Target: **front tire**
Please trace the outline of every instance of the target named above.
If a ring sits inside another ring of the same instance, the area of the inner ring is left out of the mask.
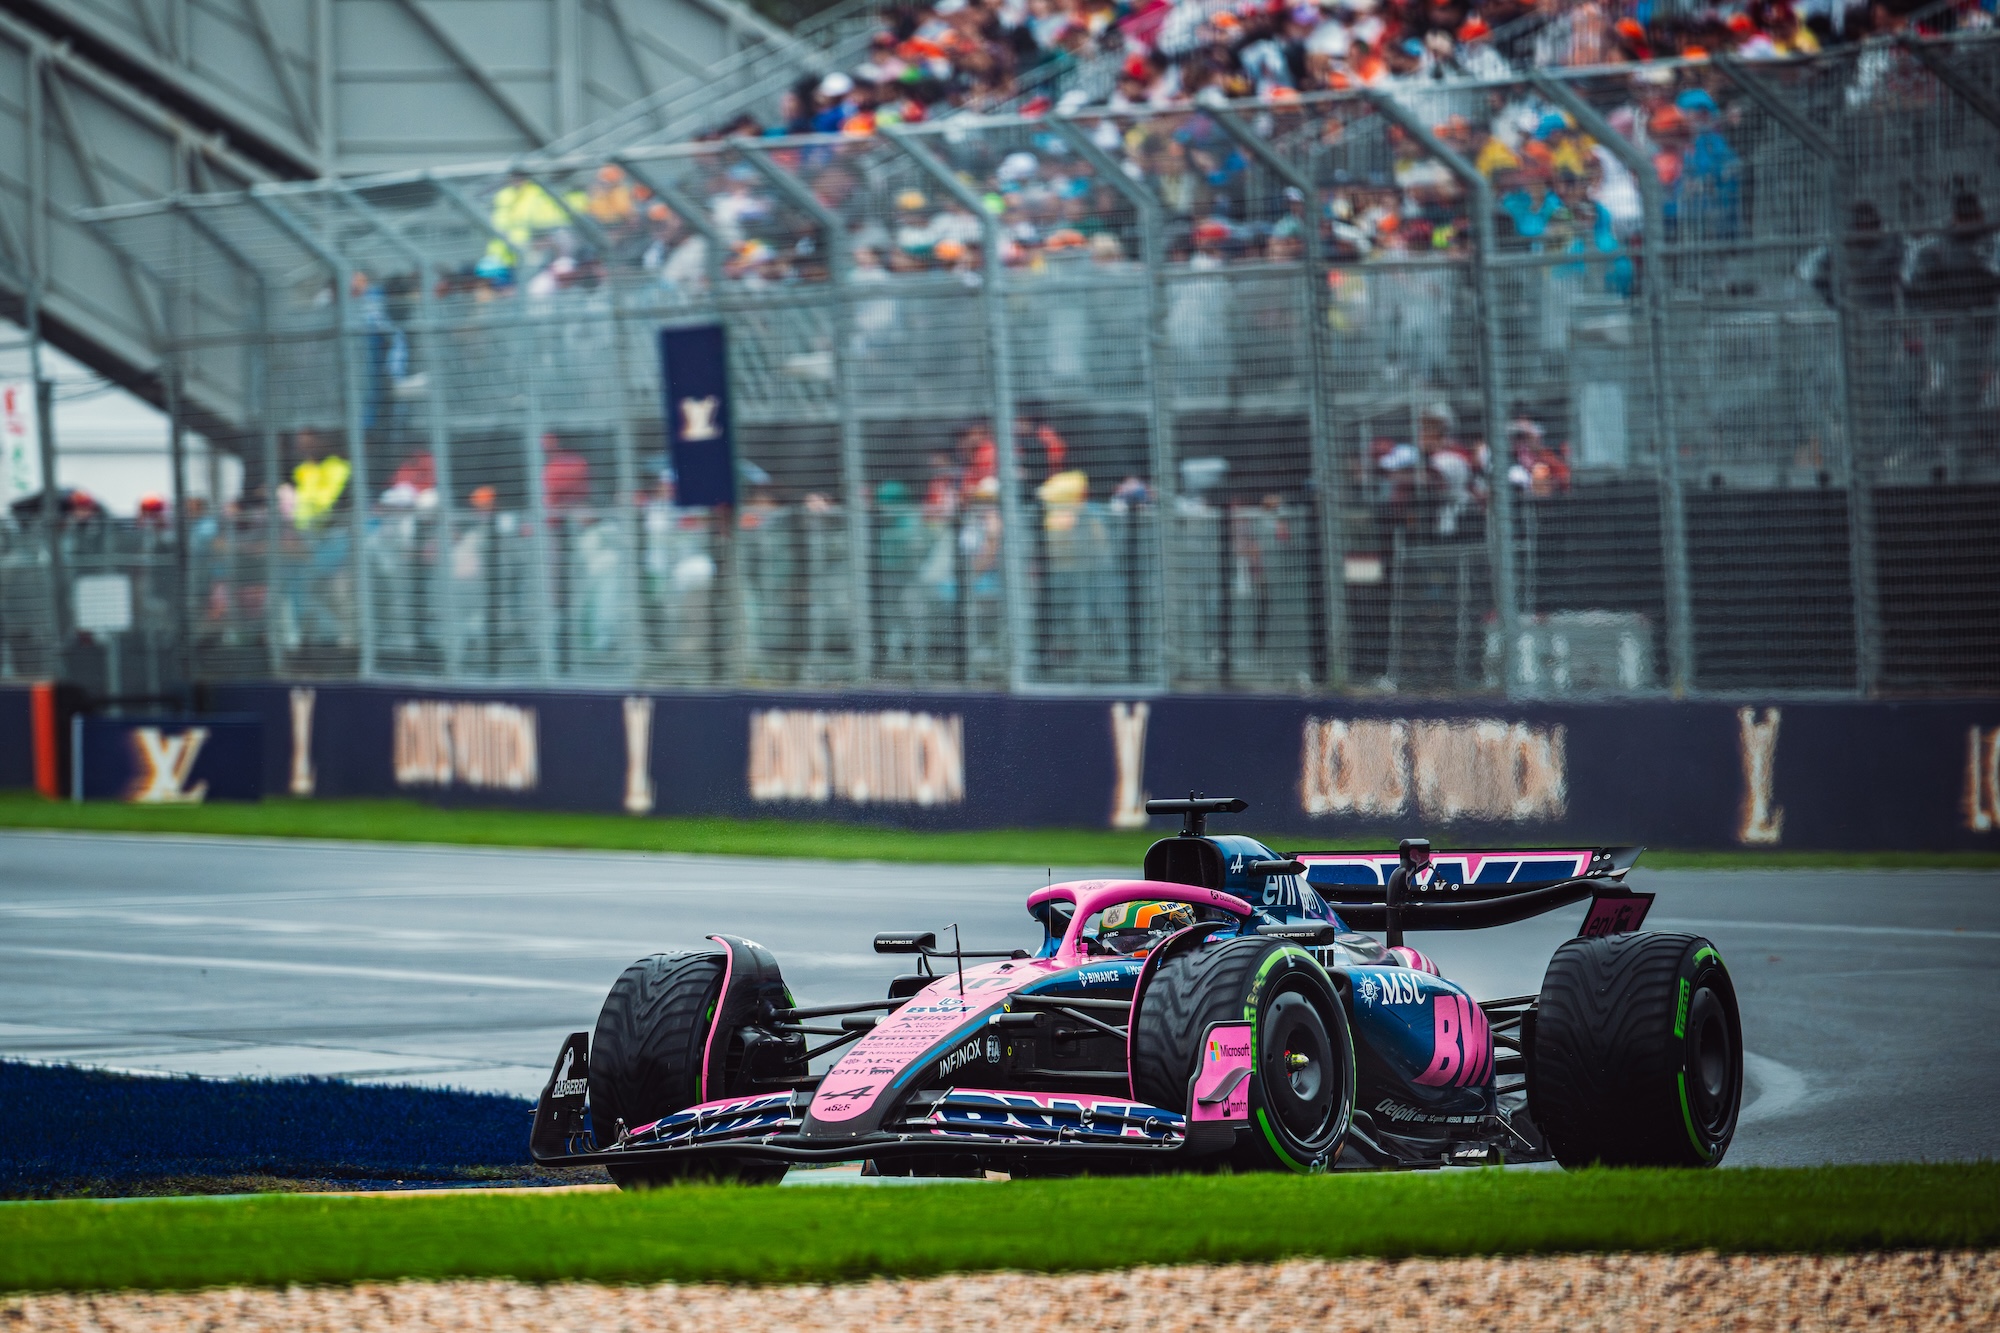
[[[1720,1163],[1733,1138],[1743,1091],[1741,1020],[1733,984],[1718,951],[1704,938],[1688,934],[1642,933],[1567,941],[1551,959],[1538,1002],[1527,1076],[1530,1112],[1562,1166],[1607,1165],[1707,1167]]]
[[[1261,937],[1238,937],[1173,955],[1162,964],[1145,989],[1132,1023],[1132,1073],[1135,1097],[1152,1105],[1184,1111],[1209,1027],[1216,1023],[1251,1023],[1254,1048],[1250,1098],[1251,1124],[1218,1161],[1242,1170],[1313,1172],[1323,1170],[1337,1150],[1351,1119],[1355,1077],[1353,1044],[1345,1013],[1323,969],[1300,947]]]
[[[620,1122],[629,1132],[701,1101],[702,1064],[724,977],[724,957],[716,953],[655,954],[628,967],[608,993],[593,1034],[588,1068],[589,1097],[595,1141],[603,1148],[617,1141]],[[613,1181],[625,1189],[650,1188],[689,1179],[734,1179],[752,1183],[774,1183],[785,1175],[784,1165],[706,1155],[683,1162],[652,1160],[607,1166]]]

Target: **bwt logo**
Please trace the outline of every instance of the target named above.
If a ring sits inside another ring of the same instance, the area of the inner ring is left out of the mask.
[[[205,799],[207,784],[206,780],[188,784],[198,757],[210,734],[208,728],[194,727],[168,736],[159,727],[141,726],[130,733],[134,754],[135,776],[127,791],[127,800],[138,803],[200,803]]]

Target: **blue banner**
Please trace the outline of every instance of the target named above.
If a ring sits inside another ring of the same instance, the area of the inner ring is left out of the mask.
[[[720,324],[662,329],[659,340],[668,442],[676,477],[676,502],[685,508],[734,505],[736,492],[725,332]]]
[[[154,804],[189,804],[220,800],[260,801],[264,791],[264,730],[261,718],[253,714],[106,717],[77,714],[72,719],[73,773],[83,798]]]

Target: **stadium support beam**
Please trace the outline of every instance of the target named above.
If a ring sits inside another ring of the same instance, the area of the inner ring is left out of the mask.
[[[2000,129],[2000,103],[1984,88],[1953,66],[1941,51],[1942,43],[1921,41],[1907,32],[1897,38],[1900,44],[1979,117]]]
[[[1670,689],[1678,696],[1691,688],[1694,678],[1689,560],[1677,411],[1665,362],[1669,345],[1667,253],[1663,187],[1649,155],[1621,135],[1568,84],[1538,69],[1530,74],[1531,83],[1550,101],[1563,108],[1590,137],[1605,147],[1636,179],[1641,195],[1646,266],[1641,276],[1648,328],[1648,375],[1661,435],[1661,519]]]
[[[1052,115],[1048,122],[1092,169],[1099,181],[1109,185],[1132,205],[1140,222],[1147,336],[1142,343],[1142,370],[1148,386],[1148,409],[1151,444],[1149,463],[1153,479],[1153,582],[1159,661],[1154,685],[1164,691],[1172,679],[1176,640],[1172,599],[1170,595],[1167,529],[1177,489],[1174,473],[1176,458],[1169,387],[1162,369],[1169,364],[1164,277],[1163,208],[1154,192],[1129,174],[1072,118]]]
[[[1365,94],[1372,105],[1450,172],[1473,198],[1474,271],[1478,297],[1482,398],[1490,465],[1488,535],[1496,609],[1501,624],[1503,689],[1511,695],[1518,672],[1517,657],[1533,650],[1520,633],[1516,583],[1512,502],[1499,324],[1499,304],[1491,265],[1497,249],[1491,183],[1464,156],[1443,142],[1418,116],[1385,91],[1371,89]]]
[[[356,636],[358,647],[358,677],[366,681],[375,675],[374,601],[372,595],[372,572],[366,547],[366,523],[370,482],[355,342],[358,332],[354,327],[350,286],[353,270],[343,257],[327,246],[267,192],[253,188],[245,196],[285,234],[327,268],[333,279],[337,329],[336,354],[351,472],[350,489],[351,563],[355,589]]]
[[[1208,114],[1242,150],[1301,194],[1304,207],[1304,267],[1310,360],[1307,394],[1321,570],[1326,616],[1327,685],[1337,689],[1346,686],[1350,651],[1345,579],[1344,485],[1330,433],[1332,416],[1326,401],[1326,375],[1330,359],[1325,306],[1328,276],[1321,230],[1321,210],[1318,187],[1310,175],[1275,150],[1230,111],[1215,107]]]
[[[1002,565],[1009,689],[1020,694],[1030,691],[1031,627],[1027,597],[1026,530],[1020,491],[1021,481],[1015,428],[1013,357],[1005,300],[1005,271],[999,222],[977,192],[901,126],[881,126],[881,134],[979,220],[982,228],[983,302],[992,380],[992,419],[1003,531]]]
[[[855,293],[852,288],[852,253],[844,221],[798,178],[777,165],[753,139],[733,139],[730,145],[789,201],[812,218],[823,236],[834,300],[832,325],[834,368],[840,432],[850,572],[852,678],[858,683],[872,679],[874,646],[869,553],[872,547],[863,433],[857,411],[858,387],[853,373],[852,350]]]
[[[485,66],[479,62],[449,30],[426,10],[421,0],[392,0],[393,4],[411,18],[426,34],[466,75],[481,92],[538,147],[548,143],[551,136]]]
[[[1715,65],[1819,162],[1828,215],[1824,220],[1826,252],[1832,276],[1833,307],[1837,323],[1834,366],[1843,418],[1842,480],[1845,491],[1857,689],[1865,696],[1873,695],[1880,677],[1881,616],[1873,494],[1866,465],[1861,458],[1863,415],[1854,379],[1856,335],[1851,298],[1850,258],[1838,203],[1849,198],[1849,185],[1838,148],[1818,127],[1734,56],[1717,56]]]

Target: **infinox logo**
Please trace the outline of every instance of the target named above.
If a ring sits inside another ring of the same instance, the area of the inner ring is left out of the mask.
[[[938,1064],[938,1078],[947,1078],[982,1056],[982,1043],[979,1038],[974,1038],[942,1058]]]
[[[1482,1083],[1492,1071],[1492,1044],[1490,1026],[1484,1011],[1468,997],[1440,993],[1433,1000],[1433,1054],[1429,1065],[1414,1081],[1421,1085],[1467,1087]]]
[[[551,1095],[554,1099],[581,1096],[587,1091],[587,1079],[570,1077],[576,1053],[575,1047],[565,1049],[562,1065],[552,1083]]]

